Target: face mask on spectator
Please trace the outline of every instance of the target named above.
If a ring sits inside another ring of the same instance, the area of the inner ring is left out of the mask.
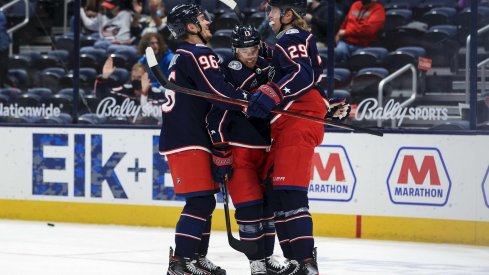
[[[107,11],[103,14],[110,19],[114,18],[114,14],[110,11]]]
[[[137,90],[141,90],[142,89],[141,80],[132,80],[131,82],[133,89]]]

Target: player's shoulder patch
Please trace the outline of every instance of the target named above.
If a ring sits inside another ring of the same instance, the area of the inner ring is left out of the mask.
[[[241,70],[242,68],[242,63],[236,60],[232,60],[234,61],[229,62],[228,66],[230,69],[237,70]]]
[[[286,34],[292,34],[299,33],[299,30],[298,30],[294,28],[288,30],[287,29]]]

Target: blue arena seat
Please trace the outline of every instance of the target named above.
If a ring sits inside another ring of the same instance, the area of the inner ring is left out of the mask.
[[[222,30],[217,30],[213,35],[213,36],[209,42],[213,48],[230,48],[231,46],[231,41],[232,29],[220,29]]]
[[[63,68],[59,67],[50,67],[52,68],[47,68],[43,70],[40,74],[40,86],[46,87],[50,89],[54,92],[56,93],[59,89],[59,80],[65,75],[65,71]]]
[[[424,1],[422,0],[392,0],[388,3],[387,3],[384,5],[385,9],[401,9],[399,8],[406,9],[412,9],[417,6]]]
[[[105,118],[103,117],[97,116],[96,114],[92,113],[86,113],[78,117],[78,123],[81,124],[90,124],[92,125],[97,124],[101,124],[105,122]]]
[[[45,87],[32,87],[34,88],[29,88],[27,91],[27,93],[34,94],[38,95],[41,99],[47,98],[51,96],[53,93],[54,92],[50,89]]]
[[[33,61],[33,65],[37,70],[41,71],[47,68],[52,67],[62,67],[63,65],[60,60],[59,58],[46,54],[42,54],[39,59],[37,59]]]
[[[217,31],[217,30],[228,29],[233,29],[237,24],[238,26],[239,22],[237,15],[233,12],[226,12],[214,19],[214,20],[211,25],[212,30]]]
[[[14,102],[19,106],[24,107],[36,107],[40,106],[41,98],[41,97],[35,94],[31,93],[23,93],[16,98]]]
[[[389,75],[389,71],[387,69],[378,67],[373,67],[371,68],[365,68],[361,69],[358,73],[354,75],[351,81],[351,90],[350,90],[352,101],[353,103],[357,103],[363,99],[367,97],[377,97],[378,93],[378,86],[381,80]]]
[[[333,72],[334,78],[334,88],[337,89],[341,89],[349,87],[350,82],[351,78],[351,72],[349,69],[345,68],[334,68],[334,74]],[[327,69],[323,69],[323,74],[327,75]]]
[[[387,32],[394,29],[398,27],[406,24],[412,21],[412,11],[408,9],[391,9],[386,11],[386,15],[384,27],[384,32]]]
[[[31,59],[27,56],[15,54],[9,56],[8,67],[11,69],[19,69],[30,70],[31,68]]]
[[[385,58],[383,63],[383,67],[387,68],[391,72],[395,71],[409,63],[413,64],[417,66],[419,56],[424,56],[426,53],[425,49],[420,47],[401,47],[394,51],[389,53]]]
[[[233,57],[233,53],[231,48],[213,48],[214,51],[218,56],[221,60],[221,61],[225,61],[223,60],[231,58]]]
[[[388,53],[388,51],[386,48],[378,47],[368,47],[366,48],[358,49],[351,55],[348,61],[348,67],[353,71],[357,71],[362,68],[371,67],[380,67],[384,59]]]
[[[417,6],[416,9],[419,14],[423,14],[432,9],[435,8],[445,7],[450,8],[455,8],[456,6],[456,1],[452,0],[425,0]]]
[[[423,15],[419,20],[425,23],[430,27],[437,25],[442,25],[453,24],[455,19],[456,12],[455,8],[449,7],[438,7],[432,9],[425,13]]]
[[[247,24],[249,24],[255,27],[256,28],[258,28],[263,21],[265,20],[266,16],[264,12],[254,12],[256,13],[252,13],[247,19]]]
[[[126,83],[130,78],[130,74],[129,71],[123,68],[116,68],[112,74],[110,76],[111,79],[115,81],[118,85],[122,85]]]
[[[23,90],[27,89],[28,86],[30,86],[30,80],[28,72],[26,69],[9,69],[7,73],[7,77],[15,87],[16,87]]]
[[[70,57],[73,51],[74,43],[74,39],[73,34],[65,34],[61,35],[55,36],[54,41],[55,39],[54,47],[55,45],[55,49],[65,50],[69,53]]]
[[[22,91],[20,89],[16,88],[0,88],[0,95],[2,95],[6,97],[11,101],[12,101],[17,98],[17,97],[21,95]]]

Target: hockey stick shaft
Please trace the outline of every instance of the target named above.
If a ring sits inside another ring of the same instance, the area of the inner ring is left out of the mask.
[[[239,22],[241,25],[244,24],[244,19],[239,7],[235,1],[233,0],[218,0],[221,2],[226,5],[232,10],[234,11],[238,18]]]
[[[160,84],[165,88],[173,91],[217,101],[242,106],[247,108],[250,102],[238,99],[224,97],[184,87],[181,87],[169,81],[164,75],[158,65],[152,48],[148,47],[146,50],[146,56],[149,67]],[[382,132],[361,127],[323,119],[318,117],[303,114],[284,110],[271,110],[272,113],[283,115],[291,117],[309,120],[321,124],[344,129],[358,133],[364,133],[379,136],[383,136]]]
[[[237,239],[232,235],[231,228],[229,210],[229,200],[228,198],[229,194],[227,188],[227,180],[225,177],[220,185],[221,192],[223,197],[224,205],[224,212],[225,216],[226,228],[228,238],[228,242],[231,247],[236,250],[248,255],[257,253],[258,248],[256,244],[252,242],[244,242]]]

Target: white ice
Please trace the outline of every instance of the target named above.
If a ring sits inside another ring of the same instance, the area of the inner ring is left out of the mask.
[[[90,275],[95,274],[112,275],[139,275],[166,274],[169,247],[173,245],[173,229],[57,223],[50,227],[46,222],[36,222],[0,220],[0,275],[28,275],[32,274],[67,275]],[[331,238],[322,238],[316,237],[320,274],[489,274],[489,248],[476,246],[420,243]],[[209,258],[225,269],[229,275],[249,274],[248,264],[245,256],[229,248],[225,232],[213,232],[210,245]],[[275,254],[282,254],[278,245],[275,250]]]

